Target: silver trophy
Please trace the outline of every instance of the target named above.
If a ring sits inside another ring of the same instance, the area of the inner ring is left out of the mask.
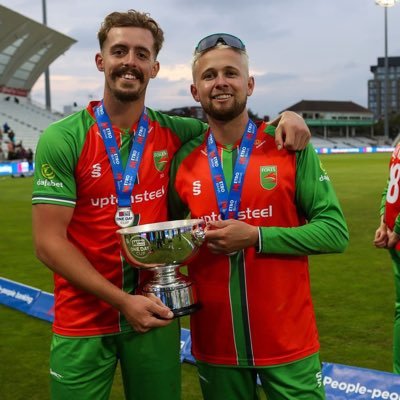
[[[117,232],[121,237],[122,250],[126,259],[132,266],[153,272],[152,278],[141,286],[141,290],[144,295],[155,295],[167,306],[173,311],[175,317],[179,317],[193,312],[200,307],[192,283],[187,276],[183,275],[179,270],[182,265],[191,261],[195,256],[204,240],[205,234],[204,230],[205,222],[200,219],[188,219],[134,226],[118,230]]]

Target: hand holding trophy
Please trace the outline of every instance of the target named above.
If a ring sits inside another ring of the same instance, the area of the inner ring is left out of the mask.
[[[134,267],[151,271],[153,275],[151,279],[140,287],[144,295],[155,295],[167,306],[171,309],[176,317],[190,314],[198,309],[199,305],[193,285],[189,278],[181,273],[179,269],[182,265],[191,261],[196,255],[204,240],[205,234],[204,230],[205,222],[200,219],[187,219],[134,226],[121,229],[116,232],[120,235],[123,253],[127,261]]]

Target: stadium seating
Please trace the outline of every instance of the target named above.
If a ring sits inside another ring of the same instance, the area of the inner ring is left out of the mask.
[[[35,151],[38,138],[42,131],[51,123],[61,118],[63,116],[59,113],[51,112],[40,106],[35,104],[27,99],[27,98],[0,93],[0,128],[6,121],[15,134],[16,143],[22,140],[23,145],[26,149],[30,148]]]
[[[63,114],[48,111],[42,106],[38,105],[26,98],[0,93],[0,128],[6,121],[16,134],[16,142],[22,140],[23,145],[26,149],[30,148],[35,151],[38,138],[41,133],[49,124],[62,118]],[[361,137],[331,137],[325,138],[321,136],[313,135],[311,142],[315,148],[346,148],[372,146],[378,146],[377,140],[373,138]]]
[[[320,136],[312,136],[311,142],[315,148],[353,148],[373,146],[378,146],[379,144],[377,139],[366,137],[359,136],[346,138],[347,137],[332,137],[324,138]]]

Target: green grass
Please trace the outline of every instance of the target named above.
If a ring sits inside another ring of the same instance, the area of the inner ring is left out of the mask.
[[[394,310],[394,291],[391,264],[387,251],[374,248],[372,241],[379,222],[378,213],[381,193],[386,181],[390,154],[373,154],[357,155],[323,155],[321,159],[331,178],[345,213],[350,232],[350,244],[345,253],[340,255],[314,256],[310,258],[310,267],[313,295],[321,341],[321,357],[323,361],[387,371],[391,371],[393,314]],[[0,305],[0,399],[5,400],[35,399],[48,400],[48,362],[51,325]],[[52,275],[34,256],[31,235],[30,199],[32,178],[13,179],[0,177],[0,220],[1,226],[0,249],[0,276],[24,283],[52,293],[53,288]],[[183,364],[183,400],[196,400],[201,398],[194,365]],[[120,374],[118,373],[114,384],[111,400],[118,400],[123,398]],[[187,318],[182,318],[182,325],[188,327]]]
[[[394,306],[394,290],[391,263],[387,250],[375,249],[372,243],[375,231],[379,223],[379,209],[381,194],[387,178],[390,154],[366,154],[362,155],[333,155],[321,157],[322,162],[328,171],[342,205],[350,232],[350,244],[345,253],[340,255],[311,256],[311,280],[321,342],[321,356],[323,361],[339,363],[387,371],[391,371],[392,330]]]

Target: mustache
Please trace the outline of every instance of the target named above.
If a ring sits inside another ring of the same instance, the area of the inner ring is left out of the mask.
[[[144,81],[144,74],[139,70],[138,69],[124,66],[114,71],[112,75],[113,78],[129,73],[129,74],[133,75],[142,82]]]

